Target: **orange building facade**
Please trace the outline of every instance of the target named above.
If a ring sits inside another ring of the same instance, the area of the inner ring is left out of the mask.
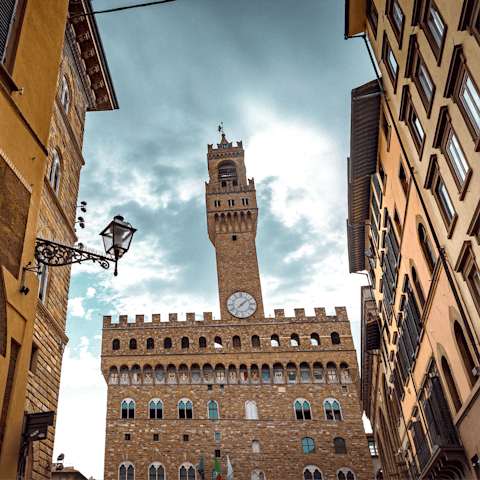
[[[346,37],[366,43],[377,79],[352,91],[352,118],[348,189],[349,193],[348,243],[351,272],[368,271],[370,286],[362,288],[362,404],[374,430],[384,478],[480,478],[479,448],[480,404],[480,276],[479,271],[480,185],[478,136],[480,131],[480,72],[476,59],[480,53],[478,26],[478,2],[468,0],[456,2],[437,0],[369,0],[365,2],[352,0],[346,3]]]

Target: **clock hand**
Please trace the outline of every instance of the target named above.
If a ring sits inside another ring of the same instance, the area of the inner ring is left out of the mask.
[[[238,308],[242,307],[246,302],[247,304],[247,300],[245,300],[236,308]]]

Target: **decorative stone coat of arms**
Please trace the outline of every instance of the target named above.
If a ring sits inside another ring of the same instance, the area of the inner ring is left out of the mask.
[[[124,384],[128,384],[129,382],[129,374],[127,373],[122,373],[121,376],[121,383]]]
[[[217,376],[217,381],[223,383],[225,379],[225,372],[221,371],[217,371],[219,372],[216,372]]]
[[[254,382],[258,382],[259,380],[259,373],[255,371],[251,372],[251,377]]]
[[[231,382],[235,382],[237,378],[236,372],[234,371],[230,371],[229,374],[229,379]]]
[[[153,378],[152,373],[145,373],[144,375],[144,379],[145,383],[151,383],[153,382]]]
[[[175,383],[176,379],[176,374],[174,373],[168,373],[168,383]]]
[[[185,372],[181,372],[180,375],[180,379],[181,383],[186,383],[188,380],[188,374]]]
[[[283,381],[283,372],[274,372],[274,377],[276,382],[280,382]]]

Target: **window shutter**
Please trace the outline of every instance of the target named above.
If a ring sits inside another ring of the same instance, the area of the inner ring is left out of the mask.
[[[457,438],[449,409],[443,393],[443,391],[439,376],[431,376],[432,386],[432,394],[431,396],[432,404],[439,418],[441,418],[441,424],[443,432],[445,444],[454,445],[458,444]]]
[[[13,23],[15,18],[14,16],[17,4],[17,0],[2,0],[0,3],[0,57],[2,64],[5,59],[6,49],[8,42]]]

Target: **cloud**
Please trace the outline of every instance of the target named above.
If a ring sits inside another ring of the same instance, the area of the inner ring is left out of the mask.
[[[85,315],[85,311],[82,304],[84,298],[80,297],[76,297],[78,298],[69,299],[68,304],[68,312],[70,316],[78,317],[82,317]]]
[[[88,287],[86,295],[87,298],[93,298],[95,295],[96,289],[92,287]]]

